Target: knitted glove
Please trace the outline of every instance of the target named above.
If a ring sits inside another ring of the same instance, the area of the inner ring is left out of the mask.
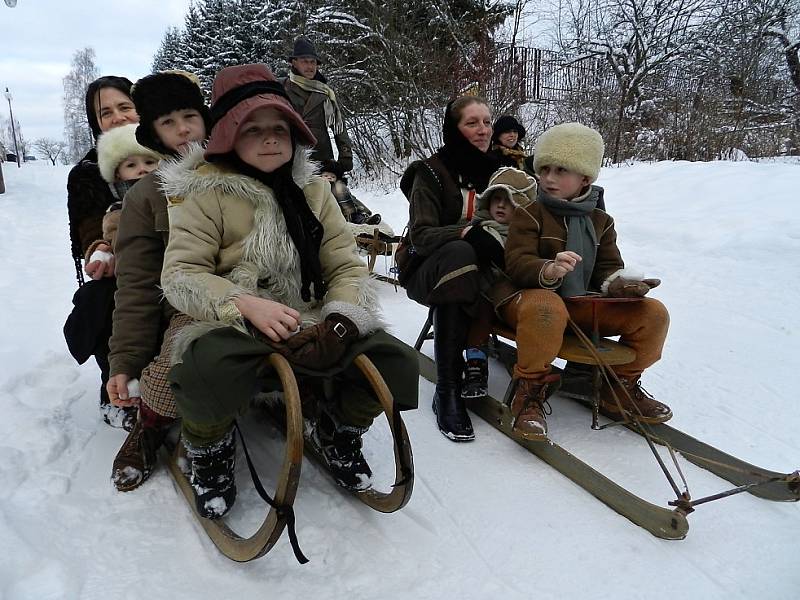
[[[660,279],[651,279],[635,280],[618,277],[608,285],[607,295],[610,297],[623,298],[644,297],[652,288],[657,287],[661,283]]]
[[[301,331],[289,339],[284,343],[289,352],[284,354],[289,361],[312,370],[324,370],[336,364],[345,353],[349,345],[359,337],[357,326],[345,316],[333,312],[323,322]]]
[[[472,245],[480,262],[488,261],[493,263],[501,269],[505,269],[504,249],[497,239],[478,225],[472,226],[463,239]]]

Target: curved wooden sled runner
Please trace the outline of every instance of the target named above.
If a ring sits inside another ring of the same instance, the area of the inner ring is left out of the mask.
[[[356,357],[353,362],[366,378],[380,402],[388,421],[393,437],[393,448],[395,460],[395,481],[390,492],[381,492],[372,488],[361,492],[352,492],[357,498],[375,510],[385,513],[395,512],[403,507],[410,499],[413,489],[414,472],[412,451],[407,431],[399,413],[395,414],[395,410],[393,396],[380,373],[369,358],[362,354]],[[305,454],[326,470],[328,470],[319,449],[310,438],[305,438]],[[279,427],[284,427],[284,421],[277,406],[269,413]]]
[[[244,538],[231,529],[223,520],[211,520],[200,517],[196,512],[194,496],[190,483],[179,466],[179,460],[186,460],[182,455],[183,444],[178,443],[169,458],[168,466],[172,476],[201,524],[212,541],[225,556],[237,562],[246,562],[262,556],[271,550],[281,535],[287,522],[285,516],[279,516],[277,508],[271,508],[264,521],[257,531],[250,537]],[[291,506],[295,498],[299,481],[303,454],[303,422],[298,387],[291,367],[285,358],[274,352],[268,360],[280,379],[284,394],[285,418],[283,428],[286,433],[286,444],[282,467],[274,498],[276,505],[284,507]]]

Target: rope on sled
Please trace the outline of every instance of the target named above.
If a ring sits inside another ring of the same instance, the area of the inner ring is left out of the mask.
[[[798,476],[797,472],[791,474],[768,478],[760,482],[747,484],[703,498],[692,500],[688,488],[688,484],[678,462],[676,452],[673,446],[653,432],[651,427],[634,416],[632,424],[636,426],[643,435],[678,499],[667,503],[671,506],[675,506],[687,513],[693,511],[695,506],[714,500],[729,496],[771,483],[782,481],[788,481]],[[592,341],[570,317],[569,325],[579,340],[596,361],[603,377],[611,392],[621,414],[626,414],[616,393],[609,377],[609,373],[628,398],[636,411],[641,413],[616,374],[597,351]],[[684,492],[680,492],[672,476],[669,472],[654,444],[654,438],[666,447],[683,484]],[[680,451],[686,457],[690,457],[706,464],[718,466],[747,475],[759,475],[749,470],[687,452]],[[619,424],[631,424],[630,420],[626,419]]]
[[[290,543],[296,559],[301,565],[310,562],[300,549],[295,526],[295,514],[292,505],[281,505],[271,498],[263,486],[252,461],[246,445],[245,440],[237,420],[234,424],[242,445],[249,470],[256,490],[261,498],[271,507],[276,510],[278,518],[285,520],[288,532]]]
[[[630,404],[639,415],[643,416],[637,405],[633,401],[620,379],[598,352],[592,341],[570,317],[569,324],[576,336],[595,360],[602,375],[611,392],[613,398],[621,415],[625,415],[631,412],[624,409],[611,381],[609,374],[628,399]],[[684,491],[681,492],[672,475],[655,447],[652,431],[634,415],[632,422],[641,432],[679,501],[690,501],[691,496],[688,489],[688,484],[678,462],[674,449],[669,444],[665,444],[668,449],[674,465],[683,484]],[[631,423],[627,418],[623,423]]]

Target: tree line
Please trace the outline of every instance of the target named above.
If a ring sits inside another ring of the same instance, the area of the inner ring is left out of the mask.
[[[315,41],[322,60],[321,69],[341,100],[362,171],[370,177],[396,174],[414,157],[427,154],[438,148],[442,109],[450,98],[467,90],[489,95],[498,113],[515,112],[530,126],[531,138],[554,122],[575,118],[602,131],[612,159],[717,159],[734,147],[754,156],[797,153],[800,146],[800,0],[442,0],[434,3],[417,0],[307,0],[195,0],[188,9],[182,27],[167,30],[153,59],[153,70],[184,69],[197,74],[207,95],[216,72],[227,65],[265,61],[278,75],[286,73],[293,39],[303,33]],[[557,68],[565,72],[579,65],[586,73],[554,101],[538,102],[513,93],[517,83],[503,80],[520,75],[511,49],[521,44],[555,49],[559,56]],[[65,80],[65,118],[70,158],[92,141],[87,126],[81,127],[82,102],[71,100],[96,74],[87,51],[73,62],[73,72]],[[522,36],[520,23],[538,20],[535,36]]]

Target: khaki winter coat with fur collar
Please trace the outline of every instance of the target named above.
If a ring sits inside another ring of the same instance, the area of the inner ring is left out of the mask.
[[[203,162],[201,150],[194,150],[190,159],[168,165],[159,171],[169,204],[170,233],[161,280],[165,296],[179,310],[204,323],[186,334],[191,340],[210,328],[231,325],[244,330],[244,322],[232,299],[240,295],[250,294],[279,302],[298,310],[305,325],[317,322],[334,312],[350,317],[363,336],[381,328],[375,284],[357,253],[354,239],[331,192],[330,184],[314,174],[316,164],[308,159],[308,153],[298,148],[293,165],[293,178],[303,191],[310,208],[325,228],[319,255],[328,290],[322,302],[304,302],[300,296],[301,282],[299,255],[290,237],[280,208],[270,187],[223,166]]]

